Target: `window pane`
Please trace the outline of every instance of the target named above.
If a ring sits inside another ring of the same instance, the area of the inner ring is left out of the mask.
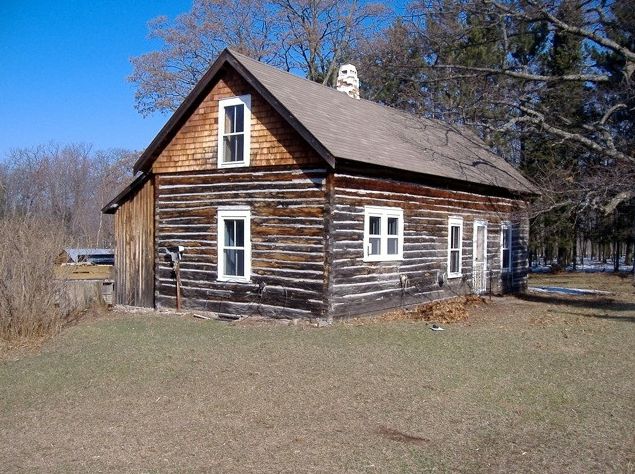
[[[236,274],[238,276],[243,276],[245,275],[244,266],[244,250],[236,250],[236,259],[237,263]]]
[[[245,276],[244,265],[244,250],[230,249],[225,249],[224,252],[225,264],[225,268],[224,275],[229,276]]]
[[[461,248],[460,247],[460,227],[458,226],[451,226],[451,237],[450,248],[455,249]]]
[[[231,131],[235,133],[238,132],[243,132],[244,130],[244,106],[242,105],[236,105],[235,107],[234,105],[235,110],[235,114],[234,129]]]
[[[504,249],[502,259],[503,257],[502,267],[505,269],[509,269],[510,267],[510,261],[509,263],[510,257],[510,250],[508,249]]]
[[[225,134],[236,133],[240,133],[244,132],[244,105],[240,105],[228,106],[224,107],[225,116],[224,131]]]
[[[381,233],[381,217],[377,216],[370,216],[369,219],[369,234],[372,235],[380,235]]]
[[[381,239],[379,238],[370,238],[369,241],[370,246],[370,250],[369,255],[379,255],[381,252]]]
[[[238,267],[237,262],[237,250],[233,249],[225,249],[224,254],[225,264],[224,275],[229,276],[236,276]]]
[[[223,142],[224,146],[223,153],[223,162],[228,162],[235,161],[232,159],[233,155],[233,149],[235,148],[233,144],[232,139],[235,137],[231,136],[225,136]]]
[[[225,113],[225,117],[224,132],[226,134],[234,132],[235,124],[235,114],[236,106],[228,106],[224,108]]]
[[[244,157],[244,135],[238,135],[233,137],[234,141],[234,153],[232,161],[243,161]]]
[[[234,220],[227,219],[224,221],[225,231],[224,246],[228,247],[232,247],[236,245],[236,229],[235,225],[236,221]]]
[[[398,238],[388,238],[387,241],[387,247],[388,247],[387,251],[389,255],[397,255],[398,253]]]
[[[224,143],[223,158],[223,162],[232,162],[243,161],[244,141],[244,135],[232,135],[228,136],[225,136],[223,141]]]
[[[398,218],[393,217],[389,217],[388,220],[388,235],[398,235]]]
[[[245,224],[244,220],[240,219],[224,219],[225,227],[225,247],[244,247],[244,228]]]
[[[485,260],[485,227],[478,224],[477,229],[476,242],[475,257],[477,261],[482,262]]]
[[[244,247],[244,224],[245,224],[244,220],[235,220],[235,246],[240,247]]]
[[[450,273],[458,273],[459,271],[459,251],[457,250],[452,250],[450,254]]]
[[[509,228],[505,227],[504,229],[503,227],[503,248],[509,248],[510,246],[509,238],[510,236]]]

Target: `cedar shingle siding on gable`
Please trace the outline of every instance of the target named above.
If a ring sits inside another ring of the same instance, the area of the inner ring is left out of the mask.
[[[155,174],[171,172],[212,170],[217,168],[218,102],[222,99],[248,94],[252,96],[251,145],[251,166],[298,165],[321,163],[319,156],[313,151],[269,104],[233,70],[226,70],[215,85],[161,153],[152,166],[152,170]]]
[[[421,126],[418,119],[295,77],[232,52],[225,51],[140,158],[136,168],[146,173],[103,209],[117,214],[117,290],[129,294],[131,287],[150,294],[136,295],[137,303],[173,308],[176,303],[176,278],[171,264],[166,258],[166,249],[179,246],[185,248],[180,266],[182,308],[209,310],[230,317],[261,315],[275,317],[332,318],[366,314],[482,290],[501,292],[522,290],[526,284],[528,223],[525,199],[534,187],[501,159],[485,149],[476,137],[430,121],[422,128],[404,129],[404,121]],[[219,100],[249,95],[251,106],[249,166],[219,168],[217,163]],[[462,226],[460,275],[448,279],[448,219],[459,219]],[[473,262],[476,240],[473,229],[476,221],[486,226],[486,270],[477,272]],[[501,230],[504,223],[512,224],[512,271],[501,272]],[[142,234],[153,238],[138,238],[129,209],[146,208],[149,198],[152,219]],[[251,274],[226,282],[227,271],[231,276],[251,266]],[[220,214],[248,216],[239,221],[219,221]],[[224,272],[219,269],[220,253],[224,259],[232,263]],[[138,275],[150,275],[151,284],[137,284]],[[246,225],[251,238],[237,236]],[[367,121],[360,120],[359,114],[367,113]]]

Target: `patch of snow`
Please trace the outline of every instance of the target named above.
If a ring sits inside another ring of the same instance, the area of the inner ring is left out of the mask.
[[[575,272],[591,273],[602,272],[614,272],[614,266],[612,261],[607,261],[605,264],[598,260],[583,259],[583,263],[577,263]],[[538,264],[534,263],[531,267],[531,272],[536,273],[547,273],[551,272],[551,264],[555,264],[558,262],[554,261],[549,264]],[[625,260],[623,257],[620,259],[619,272],[631,272],[633,268],[632,265],[625,265]],[[569,264],[564,270],[568,272],[573,272],[573,265]]]
[[[541,293],[552,293],[570,295],[609,295],[613,293],[606,291],[589,289],[569,288],[560,287],[544,286],[534,286],[527,288],[531,291]]]

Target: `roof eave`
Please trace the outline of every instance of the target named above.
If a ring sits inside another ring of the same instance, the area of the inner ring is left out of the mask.
[[[145,182],[149,179],[151,175],[147,173],[145,173],[138,176],[129,184],[118,194],[101,209],[101,212],[105,214],[114,214],[123,202],[125,202],[129,196],[135,192],[145,184]]]

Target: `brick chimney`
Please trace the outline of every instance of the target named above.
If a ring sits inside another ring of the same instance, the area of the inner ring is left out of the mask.
[[[345,93],[351,97],[356,99],[360,99],[359,90],[359,79],[358,79],[356,67],[350,64],[344,64],[339,68],[336,86],[337,90]]]

